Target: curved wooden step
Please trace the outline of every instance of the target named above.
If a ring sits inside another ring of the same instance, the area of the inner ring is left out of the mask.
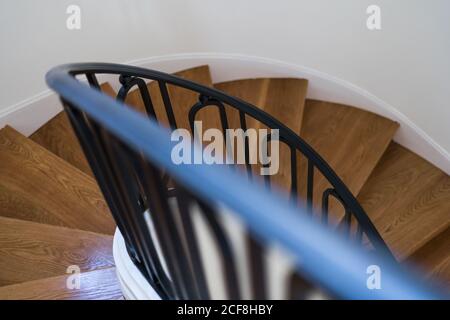
[[[65,112],[61,112],[51,119],[30,136],[30,139],[39,144],[82,171],[92,176],[93,175],[89,165],[83,153],[76,136],[72,128],[69,120]],[[108,82],[101,85],[101,90],[107,94],[115,98],[116,94]]]
[[[96,232],[108,234],[113,234],[115,225],[101,193],[93,179],[55,155],[9,127],[4,127],[0,132],[0,216],[14,218]]]
[[[67,285],[68,280],[70,283],[69,275],[64,275],[32,281],[1,287],[0,288],[0,300],[122,300],[123,296],[115,272],[115,268],[109,268],[98,270],[80,273],[80,288],[69,289]]]
[[[391,144],[359,194],[358,199],[384,239],[400,261],[409,256],[447,228],[450,224],[450,177],[419,156],[396,143]]]
[[[114,266],[112,251],[112,237],[84,231],[53,226],[15,219],[0,217],[0,286],[66,274],[68,266],[77,265],[82,272]]]
[[[353,194],[357,195],[382,156],[392,139],[398,127],[398,123],[369,112],[350,106],[329,102],[307,99],[305,106],[301,137],[319,153],[343,181]],[[330,186],[323,176],[315,169],[314,182],[315,208],[321,208],[321,194]],[[299,191],[301,197],[306,198],[306,180],[307,164],[303,157],[298,165]],[[342,216],[344,210],[333,200],[330,204],[330,211],[337,222]]]
[[[30,136],[31,139],[89,175],[93,175],[89,165],[84,155],[68,118],[65,112],[61,112]],[[198,100],[198,95],[188,90],[168,85],[168,90],[177,123],[183,128],[189,128],[187,112]],[[197,67],[177,72],[175,75],[182,78],[194,81],[203,85],[212,86],[211,78],[208,65]],[[148,87],[154,107],[156,113],[162,124],[168,125],[167,115],[166,115],[163,102],[156,82],[149,82]],[[145,108],[139,90],[135,89],[129,92],[125,101],[128,105],[132,106],[137,110],[146,114]],[[203,120],[206,123],[213,123],[213,126],[217,126],[219,119],[214,109],[208,108],[199,114],[199,120]],[[115,98],[117,94],[107,82],[101,85],[102,91]]]
[[[214,84],[214,87],[228,94],[239,98],[260,108],[284,124],[296,133],[300,133],[301,126],[308,83],[307,79],[283,78],[259,78],[257,79],[244,79],[218,83]],[[239,117],[236,111],[228,114],[231,122],[236,124],[229,126],[233,128],[239,127]],[[248,125],[249,128],[255,125]]]
[[[433,280],[437,283],[450,290],[450,227],[449,227],[418,250],[411,256],[407,260],[407,262],[411,263],[421,269],[427,277]]]
[[[307,79],[283,78],[260,78],[256,79],[247,79],[237,80],[219,83],[214,84],[215,88],[252,104],[269,114],[287,126],[297,134],[300,134],[308,83]],[[271,177],[271,182],[288,191],[291,185],[291,180],[290,175],[291,169],[289,148],[281,142],[279,146],[280,152],[280,156],[279,160],[280,164],[278,173]],[[226,108],[230,128],[241,128],[240,120],[238,111],[232,108]],[[246,117],[247,128],[262,129],[267,129],[266,126],[250,117]],[[253,169],[258,170],[260,166],[256,165]]]
[[[188,113],[192,106],[198,102],[199,95],[195,92],[168,84],[167,89],[173,110],[175,119],[178,127],[181,128],[190,129],[188,118]],[[149,81],[147,86],[158,121],[164,125],[169,127],[169,122],[158,83],[154,81]],[[196,82],[203,85],[212,87],[212,83],[209,66],[204,65],[173,73],[178,77]],[[128,93],[125,102],[142,113],[147,114],[140,92],[137,88]],[[218,116],[214,109],[207,108],[199,114],[198,120],[203,120],[205,124],[209,123],[213,127],[218,127]]]

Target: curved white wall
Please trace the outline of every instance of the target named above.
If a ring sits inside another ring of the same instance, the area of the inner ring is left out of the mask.
[[[279,1],[261,0],[257,1],[245,0],[209,1],[205,0],[178,1],[172,0],[159,1],[141,0],[132,1],[110,0],[83,1],[42,0],[38,1],[1,1],[0,6],[0,40],[2,44],[0,55],[0,116],[9,112],[24,100],[42,92],[46,87],[42,76],[52,65],[74,61],[105,61],[124,62],[148,56],[190,52],[221,52],[266,57],[316,69],[353,83],[385,101],[405,115],[446,151],[450,151],[450,33],[450,2],[446,0],[425,1],[421,0],[372,1],[360,0],[291,0]],[[65,28],[66,8],[69,4],[78,4],[82,10],[82,30],[70,31]],[[366,9],[370,3],[381,6],[382,31],[370,31],[365,27]]]

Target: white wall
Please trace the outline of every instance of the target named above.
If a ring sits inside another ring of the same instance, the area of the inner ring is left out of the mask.
[[[393,106],[408,117],[448,152],[450,147],[450,0],[371,0],[286,0],[282,1],[256,0],[231,0],[223,1],[199,0],[184,1],[166,0],[157,1],[143,0],[86,0],[82,1],[48,0],[32,1],[18,0],[0,2],[0,40],[2,44],[0,54],[0,114],[15,104],[46,89],[42,76],[50,67],[60,63],[91,60],[123,62],[150,56],[186,52],[212,52],[235,53],[268,57],[316,69],[346,80],[369,91]],[[79,4],[82,9],[82,30],[69,32],[65,27],[67,4]],[[370,31],[365,28],[366,9],[369,4],[378,4],[382,11],[382,31]]]

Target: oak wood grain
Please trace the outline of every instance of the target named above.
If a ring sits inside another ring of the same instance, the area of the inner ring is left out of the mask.
[[[281,122],[297,134],[300,134],[308,83],[307,79],[283,78],[260,78],[256,79],[247,79],[237,80],[219,83],[214,84],[215,88],[252,104],[270,115]],[[291,186],[291,180],[290,176],[291,168],[290,152],[288,147],[284,144],[280,142],[279,149],[279,161],[280,165],[277,173],[271,177],[271,182],[288,191]],[[228,107],[227,112],[230,128],[241,128],[238,111],[233,108]],[[269,129],[265,125],[250,117],[246,117],[247,128],[262,129]],[[260,169],[260,165],[256,165],[253,170],[256,172]],[[254,150],[256,155],[258,150]]]
[[[22,220],[0,217],[0,286],[1,286],[65,274],[68,267],[76,264],[82,271],[87,271],[114,266],[112,254],[112,237],[90,232],[42,224]]]
[[[30,137],[30,139],[47,149],[85,173],[93,176],[92,172],[70,123],[69,119],[66,113],[63,110],[33,133]],[[100,86],[102,91],[112,97],[116,97],[114,90],[109,83],[104,83]]]
[[[178,128],[190,129],[188,118],[189,111],[194,104],[198,102],[199,94],[190,90],[167,84],[167,88],[169,96]],[[165,126],[169,127],[169,121],[160,91],[158,82],[154,81],[148,81],[147,86],[158,121]],[[212,81],[208,65],[204,65],[176,72],[174,75],[184,79],[190,80],[206,86],[212,86]],[[125,100],[126,104],[131,106],[138,111],[144,114],[147,114],[141,94],[137,88],[129,92]],[[205,126],[217,127],[218,121],[218,113],[213,109],[209,107],[199,113],[197,119],[203,121]]]
[[[411,255],[407,260],[407,262],[420,268],[425,276],[450,291],[450,228],[448,228],[435,237]]]
[[[113,234],[115,225],[100,191],[95,181],[89,176],[74,167],[49,151],[25,137],[10,127],[6,127],[0,130],[0,216],[8,217],[55,225],[108,234]]]
[[[419,156],[398,144],[392,142],[360,192],[358,199],[382,236],[399,260],[403,260],[447,228],[450,224],[450,177]]]
[[[36,280],[2,287],[0,287],[0,300],[122,300],[123,298],[119,283],[116,276],[115,268],[108,268],[104,269],[80,273],[80,288],[69,289],[67,285],[68,280],[70,283],[69,275],[64,275]]]
[[[345,105],[322,101],[307,99],[305,107],[301,136],[327,162],[353,194],[357,195],[382,156],[392,139],[398,127],[395,122],[364,110]],[[330,185],[320,172],[316,168],[314,176],[314,196],[313,201],[316,209],[321,208],[321,195]],[[303,156],[298,164],[299,194],[302,199],[306,198],[306,182],[307,162]],[[333,199],[330,203],[330,210],[331,220],[338,221],[342,218],[343,213],[342,206]]]

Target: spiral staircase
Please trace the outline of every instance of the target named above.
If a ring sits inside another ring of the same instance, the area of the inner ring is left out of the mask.
[[[61,112],[27,138],[9,126],[0,130],[0,299],[123,299],[122,292],[116,276],[115,264],[112,252],[115,223],[73,129],[66,112]],[[399,125],[393,121],[353,106],[307,99],[308,80],[288,78],[243,79],[213,84],[208,66],[200,66],[175,73],[179,77],[218,90],[248,102],[272,116],[298,135],[324,159],[355,197],[398,262],[418,265],[423,277],[450,288],[450,177],[416,154],[392,140]],[[197,102],[198,96],[180,87],[168,86],[168,92],[180,127],[189,128],[188,118],[180,116]],[[292,192],[291,163],[280,145],[281,165],[273,183],[285,192],[286,197]],[[331,225],[341,230],[344,220],[356,218],[349,216],[338,202],[330,199],[329,208]],[[170,117],[161,113],[164,97],[159,96],[154,81],[147,85],[158,117],[163,125],[170,126]],[[123,96],[126,103],[142,113],[148,113],[140,91],[135,88]],[[330,182],[316,170],[313,174],[314,194],[321,194],[330,187]],[[67,268],[74,265],[79,266],[81,273],[81,288],[69,290],[67,283],[73,275]],[[220,127],[220,119],[215,112],[206,108],[200,116],[207,127]],[[308,198],[308,182],[300,178],[295,190],[300,200]],[[298,158],[296,176],[308,171],[308,162]],[[100,90],[115,98],[117,94],[110,84],[103,83]],[[230,127],[239,127],[238,117],[228,112]],[[315,197],[311,204],[313,212],[322,206],[321,197]],[[262,128],[261,124],[248,119],[247,127]]]

